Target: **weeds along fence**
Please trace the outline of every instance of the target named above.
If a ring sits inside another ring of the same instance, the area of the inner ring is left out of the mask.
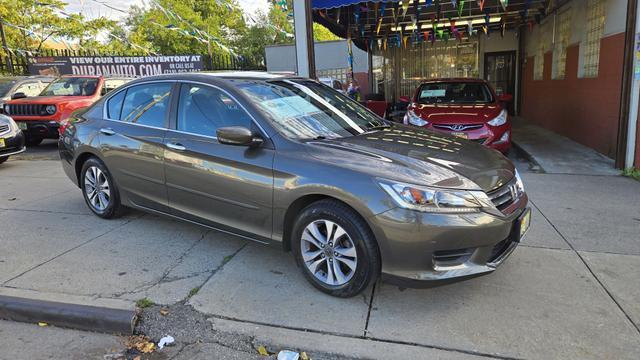
[[[70,57],[79,56],[85,57],[94,56],[148,56],[148,53],[126,51],[128,52],[105,53],[96,51],[86,50],[52,49],[45,49],[31,55],[26,53],[4,52],[0,51],[0,75],[29,75],[28,66],[29,56],[49,57],[60,56],[66,56]],[[204,67],[206,71],[235,70],[265,70],[266,68],[262,59],[250,59],[238,56],[233,56],[229,54],[214,54],[210,56],[206,54],[202,56]],[[165,55],[182,55],[180,54],[162,54]]]

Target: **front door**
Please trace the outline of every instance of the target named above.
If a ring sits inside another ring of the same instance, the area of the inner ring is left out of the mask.
[[[506,52],[494,52],[485,54],[484,71],[485,80],[490,83],[498,95],[507,94],[514,95],[515,87],[516,51],[508,51]],[[513,101],[506,105],[510,114],[514,114],[514,109],[513,107],[514,101]]]
[[[111,170],[117,184],[124,198],[138,205],[161,211],[167,211],[167,196],[164,173],[164,147],[163,143],[167,130],[170,99],[174,83],[165,82],[133,86],[116,94],[107,101],[107,120],[102,121],[99,135],[101,147],[107,167]]]
[[[272,229],[273,163],[274,152],[268,139],[262,147],[254,148],[221,144],[216,139],[216,129],[228,126],[243,126],[257,131],[250,116],[239,106],[237,102],[220,89],[206,85],[186,83],[181,85],[176,112],[175,130],[169,131],[165,139],[165,159],[166,181],[170,207],[175,214],[181,217],[208,224],[217,228],[264,241],[270,240]]]

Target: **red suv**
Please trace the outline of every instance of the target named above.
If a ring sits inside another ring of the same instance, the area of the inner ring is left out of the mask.
[[[512,95],[497,96],[489,84],[485,80],[464,78],[462,79],[436,79],[424,82],[418,87],[408,108],[403,120],[405,124],[417,126],[451,134],[468,140],[477,142],[505,153],[511,148],[511,122],[505,104],[512,100]]]
[[[22,93],[14,94],[11,100],[4,104],[4,112],[12,117],[26,136],[27,145],[38,145],[44,138],[57,139],[59,135],[59,128],[74,112],[87,108],[103,95],[130,80],[126,78],[104,78],[100,76],[77,76],[63,76],[50,83],[39,96],[29,97]]]

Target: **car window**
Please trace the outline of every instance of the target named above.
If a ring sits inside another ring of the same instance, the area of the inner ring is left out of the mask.
[[[96,92],[99,79],[97,78],[71,77],[62,77],[52,82],[42,91],[41,96],[88,96],[92,95]]]
[[[102,90],[100,95],[104,95],[115,89],[120,86],[128,82],[128,80],[124,79],[106,79]]]
[[[424,84],[419,88],[417,102],[422,104],[441,103],[464,104],[483,104],[493,102],[493,97],[488,87],[484,83],[476,82],[437,82]]]
[[[15,91],[15,93],[19,93],[19,92],[23,93],[27,96],[38,96],[40,93],[42,89],[37,82],[29,82],[21,84],[20,84]]]
[[[192,84],[182,84],[180,93],[177,117],[177,129],[181,131],[208,136],[216,136],[216,131],[218,128],[231,126],[243,126],[251,129],[252,123],[250,116],[232,99],[222,91],[211,87]]]
[[[128,89],[122,106],[120,120],[131,123],[157,127],[166,127],[166,114],[169,108],[169,102],[172,84],[168,83],[154,83],[135,86]]]
[[[123,102],[126,93],[126,89],[116,94],[107,101],[107,119],[120,120],[121,113]]]

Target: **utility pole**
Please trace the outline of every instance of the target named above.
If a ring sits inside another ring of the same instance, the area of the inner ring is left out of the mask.
[[[12,60],[10,54],[9,49],[7,45],[4,29],[4,21],[2,17],[0,17],[0,36],[2,41],[2,45],[6,53],[7,57],[7,68],[10,73],[13,73],[13,67]]]
[[[315,79],[316,75],[313,31],[312,6],[312,0],[293,0],[294,24],[297,71],[298,75]]]

